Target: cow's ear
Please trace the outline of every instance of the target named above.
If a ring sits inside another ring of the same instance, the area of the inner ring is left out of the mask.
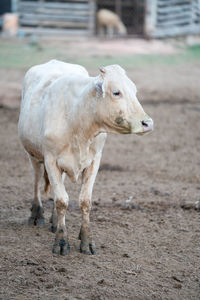
[[[102,75],[103,75],[107,72],[106,71],[105,67],[100,67],[99,69]]]
[[[99,95],[103,96],[103,99],[105,97],[104,82],[105,81],[98,81],[96,82],[95,83],[95,87],[96,91],[98,94]]]

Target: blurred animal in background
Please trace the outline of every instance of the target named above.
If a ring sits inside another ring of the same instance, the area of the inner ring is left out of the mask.
[[[127,30],[125,26],[118,15],[111,11],[107,9],[100,9],[97,14],[97,30],[99,35],[102,36],[106,36],[110,38],[111,38],[116,35],[119,36],[124,36],[127,34]]]

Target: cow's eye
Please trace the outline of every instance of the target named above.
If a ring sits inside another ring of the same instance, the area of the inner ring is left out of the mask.
[[[118,90],[114,91],[113,90],[113,95],[116,96],[120,96],[120,91],[116,91]]]

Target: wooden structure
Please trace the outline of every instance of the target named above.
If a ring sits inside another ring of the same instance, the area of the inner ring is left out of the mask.
[[[61,34],[70,35],[82,35],[89,36],[94,35],[95,25],[95,10],[96,12],[95,3],[93,0],[67,0],[63,1],[41,0],[18,0],[17,10],[19,14],[19,23],[22,29],[25,33],[29,32],[39,34],[53,34],[57,35]]]
[[[200,34],[200,0],[146,0],[145,26],[145,34],[150,37],[160,38],[172,36],[177,36],[189,34]]]
[[[189,34],[200,34],[200,0],[97,0],[97,8],[107,8],[117,13],[120,17],[127,28],[129,35],[140,35],[152,38],[160,38],[172,36],[177,36]]]
[[[189,34],[200,34],[200,0],[7,0],[12,2],[12,11],[19,13],[19,23],[23,32],[43,34],[61,34],[74,36],[75,35],[90,36],[95,35],[96,29],[96,10],[103,8],[110,9],[118,14],[127,28],[129,35],[146,36],[152,38],[162,38],[172,36],[177,36]]]

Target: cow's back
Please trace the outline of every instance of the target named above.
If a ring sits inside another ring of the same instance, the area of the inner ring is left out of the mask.
[[[48,62],[47,63],[35,66],[29,69],[25,76],[23,84],[22,95],[22,103],[21,105],[23,106],[24,101],[30,101],[33,99],[30,96],[41,91],[42,93],[46,90],[48,86],[50,86],[52,82],[64,75],[71,76],[76,75],[80,75],[89,76],[87,70],[83,67],[79,65],[66,63],[56,60],[52,60]],[[26,98],[28,92],[30,92],[30,94]]]
[[[48,92],[51,86],[55,81],[64,76],[70,80],[71,76],[80,77],[89,77],[87,70],[83,67],[78,65],[65,63],[60,61],[55,60],[51,60],[50,62],[43,64],[35,66],[29,69],[25,76],[23,84],[22,93],[22,97],[18,127],[19,135],[21,139],[24,146],[31,147],[27,144],[33,143],[40,148],[41,144],[40,142],[41,132],[44,120],[45,102],[46,97],[47,99]]]

